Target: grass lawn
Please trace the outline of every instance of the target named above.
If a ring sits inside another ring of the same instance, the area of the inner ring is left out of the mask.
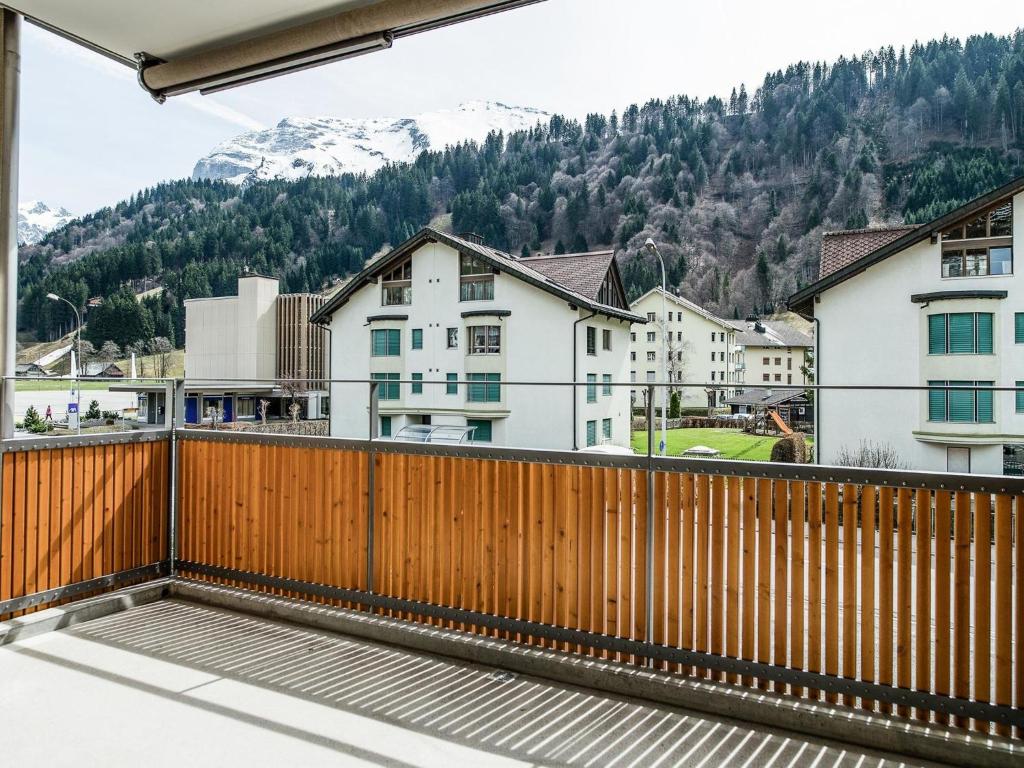
[[[38,380],[16,381],[16,391],[66,391],[70,388],[71,384],[70,380],[64,379],[56,379],[52,380]],[[96,390],[108,390],[111,382],[103,381],[92,382],[82,380],[81,385],[81,391]]]
[[[769,461],[772,447],[778,438],[774,436],[752,435],[745,433],[738,429],[697,428],[668,430],[667,455],[678,456],[691,447],[701,445],[720,450],[722,459],[738,459],[760,461]],[[638,453],[647,453],[647,432],[634,432],[631,445]],[[657,452],[661,432],[655,432],[655,452]]]

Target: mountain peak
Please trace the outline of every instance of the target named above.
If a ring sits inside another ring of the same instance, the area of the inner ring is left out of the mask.
[[[34,200],[20,203],[18,207],[18,241],[19,245],[33,244],[39,241],[49,232],[65,224],[74,217],[68,210],[61,206],[51,207],[42,201]]]
[[[495,101],[477,100],[465,102],[452,109],[442,109],[408,117],[347,118],[335,116],[284,117],[273,128],[247,132],[222,143],[195,164],[192,178],[223,179],[240,185],[271,178],[296,179],[311,175],[337,175],[343,173],[371,173],[387,163],[411,162],[420,152],[430,149],[437,150],[470,139],[481,140],[492,131],[508,132],[530,128],[550,115],[536,108],[513,106]]]

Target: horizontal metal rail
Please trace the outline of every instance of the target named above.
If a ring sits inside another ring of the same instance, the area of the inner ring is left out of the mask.
[[[156,442],[171,439],[171,429],[142,429],[123,432],[95,433],[54,437],[42,436],[0,440],[0,453],[17,452],[95,446]]]
[[[886,487],[991,493],[1024,494],[1024,477],[883,469],[716,459],[654,456],[652,466],[655,471],[756,478],[873,485]],[[321,436],[306,436],[192,428],[178,431],[177,438],[181,440],[371,452],[383,454],[418,455],[539,463],[573,466],[645,470],[649,467],[647,455],[624,455],[486,446],[430,444],[385,440],[366,440]]]
[[[1024,710],[1009,706],[992,704],[796,669],[703,652],[670,647],[654,643],[475,611],[410,600],[372,593],[187,561],[178,561],[178,571],[244,582],[250,584],[356,603],[367,607],[406,612],[438,619],[574,644],[592,648],[740,675],[874,700],[1020,727],[1024,727]]]
[[[167,560],[163,560],[158,562],[71,584],[14,598],[0,602],[0,615],[17,611],[106,588],[120,586],[133,581],[153,579],[167,575],[169,571]]]

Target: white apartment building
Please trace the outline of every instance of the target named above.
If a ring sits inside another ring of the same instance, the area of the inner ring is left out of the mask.
[[[861,441],[890,444],[904,461],[915,469],[995,474],[1020,473],[1024,428],[1024,280],[1014,259],[1015,245],[1024,242],[1024,180],[1023,176],[939,218],[916,227],[836,233],[823,238],[821,279],[789,299],[791,308],[814,316],[816,323],[816,371],[819,384],[909,385],[934,388],[917,391],[819,391],[816,443],[821,463],[833,463],[844,447],[855,451]],[[1000,392],[936,387],[1021,386],[1017,391]]]
[[[268,400],[268,416],[287,418],[292,399],[303,406],[302,417],[317,418],[326,410],[326,391],[318,378],[324,375],[325,331],[309,323],[309,316],[326,302],[324,298],[314,294],[279,294],[279,279],[246,272],[238,278],[238,295],[185,300],[185,418],[188,423],[197,423],[207,418],[212,407],[225,422],[257,418],[259,400]]]
[[[733,360],[735,373],[734,381],[738,387],[764,387],[784,385],[802,385],[810,383],[808,364],[808,353],[813,351],[813,339],[785,322],[768,320],[729,321],[736,330]]]
[[[369,265],[344,286],[311,318],[330,327],[331,337],[331,372],[334,379],[373,379],[378,381],[378,419],[370,425],[368,386],[342,383],[332,385],[331,435],[347,437],[402,437],[401,430],[409,425],[472,427],[471,440],[507,446],[569,450],[604,444],[630,446],[630,405],[628,387],[610,385],[627,381],[630,324],[644,321],[629,311],[613,252],[522,258],[487,247],[474,236],[455,236],[428,227]],[[583,386],[518,386],[502,382],[575,382]]]
[[[679,387],[680,407],[689,408],[723,405],[726,398],[733,394],[735,383],[735,342],[736,330],[731,324],[684,298],[665,292],[665,322],[662,318],[663,292],[660,287],[650,290],[629,305],[632,311],[646,319],[649,325],[632,330],[630,347],[630,380],[638,384],[665,381],[662,332],[667,330],[668,381],[683,384],[707,384],[709,387]],[[641,386],[635,389],[638,404],[643,402],[645,391]],[[655,402],[660,405],[660,394]]]

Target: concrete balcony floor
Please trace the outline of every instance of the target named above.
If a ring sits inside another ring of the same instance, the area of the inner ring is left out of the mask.
[[[894,766],[912,763],[879,753],[560,684],[173,599],[167,599],[0,647],[0,721],[3,725],[4,764],[48,766],[286,766],[355,765],[422,766],[559,765],[588,766]]]

